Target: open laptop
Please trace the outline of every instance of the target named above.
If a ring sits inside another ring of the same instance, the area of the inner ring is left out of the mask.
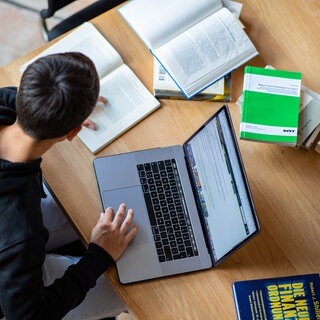
[[[127,208],[133,208],[135,215],[134,220],[139,226],[138,233],[116,264],[121,283],[128,283],[214,267],[260,231],[260,229],[227,105],[223,106],[181,146],[164,147],[102,157],[94,159],[94,167],[102,202],[104,208],[113,207],[116,211],[121,203],[126,203]]]

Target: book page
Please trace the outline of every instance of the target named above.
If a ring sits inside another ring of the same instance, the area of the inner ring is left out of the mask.
[[[144,0],[136,0],[128,2],[118,10],[122,14],[124,18],[146,44],[148,48],[155,49],[189,28],[203,19],[212,13],[222,8],[222,4],[221,0],[163,0],[158,1]]]
[[[208,17],[199,23],[169,42],[153,52],[158,59],[170,75],[183,90],[188,97],[201,91],[210,84],[214,82],[252,58],[258,54],[254,46],[233,15],[229,10],[224,8]]]
[[[81,139],[93,153],[97,152],[104,146],[109,143],[157,108],[160,104],[146,88],[130,69],[124,64],[103,79],[100,84],[100,95],[107,99],[107,104],[99,103],[89,118],[96,124],[96,130],[91,130],[85,127],[80,131],[78,135]]]
[[[154,90],[167,90],[180,93],[180,89],[178,87],[163,67],[155,58],[154,60],[154,75],[153,84]],[[218,94],[222,95],[224,94],[225,84],[225,80],[226,79],[222,78],[221,79],[217,81],[211,85],[201,92],[201,93],[206,94]]]
[[[82,53],[89,57],[94,62],[100,78],[113,70],[122,64],[123,62],[120,56],[117,52],[98,30],[90,23],[86,22],[74,31],[47,49],[23,66],[21,70],[24,71],[27,66],[38,58],[51,54],[66,52],[71,52],[73,51]]]

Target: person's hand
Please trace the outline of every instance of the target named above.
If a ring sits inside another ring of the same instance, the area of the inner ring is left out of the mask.
[[[88,128],[88,129],[95,130],[96,128],[95,123],[91,120],[89,118],[85,120],[82,124],[84,126]],[[97,100],[97,102],[98,102],[102,103],[106,105],[107,103],[107,99],[105,97],[101,96],[99,96]]]
[[[128,231],[132,223],[134,213],[132,209],[129,209],[126,215],[126,208],[125,204],[121,204],[116,214],[114,212],[112,208],[107,208],[104,213],[100,213],[100,218],[95,226],[92,231],[91,236],[90,242],[97,244],[109,253],[115,261],[118,260],[130,242],[135,236],[138,229],[137,225],[133,226],[130,231]]]

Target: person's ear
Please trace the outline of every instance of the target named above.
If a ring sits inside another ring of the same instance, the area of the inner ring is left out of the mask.
[[[80,125],[78,126],[68,133],[66,137],[69,141],[72,141],[73,139],[79,132],[82,128],[82,125]]]

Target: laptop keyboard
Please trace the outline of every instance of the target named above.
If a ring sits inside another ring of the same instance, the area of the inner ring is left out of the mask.
[[[186,207],[185,200],[175,158],[167,160],[140,164],[137,167],[142,189],[147,207],[153,235],[158,256],[160,262],[175,260],[199,255],[189,216]]]

